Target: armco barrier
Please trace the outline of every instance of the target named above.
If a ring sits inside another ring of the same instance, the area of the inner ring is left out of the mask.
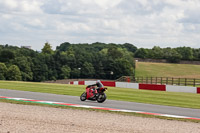
[[[91,85],[96,83],[96,81],[85,81],[85,85]]]
[[[171,92],[182,92],[193,93],[197,93],[197,88],[196,87],[184,86],[180,86],[166,85],[166,91]]]
[[[139,83],[127,83],[127,88],[139,89]]]
[[[128,88],[139,89],[139,84],[138,83],[134,83],[120,82],[116,82],[116,86],[115,87]]]
[[[74,81],[73,85],[74,84],[75,85],[79,85],[78,82],[79,81]]]
[[[166,91],[166,86],[164,85],[148,84],[139,84],[139,89],[150,90],[164,91]]]
[[[125,82],[116,82],[116,87],[127,88],[127,83]]]
[[[101,81],[101,83],[105,86],[116,87],[116,85],[115,81]]]
[[[127,88],[137,89],[152,90],[160,91],[177,92],[181,92],[192,93],[196,93],[200,94],[200,87],[181,86],[165,85],[148,84],[135,83],[123,82],[107,81],[101,81],[104,86],[116,87]],[[97,82],[95,81],[73,81],[68,84],[81,85],[89,85],[94,84]]]
[[[85,81],[78,81],[78,85],[85,85]]]
[[[197,88],[197,93],[199,93],[200,95],[200,87]]]

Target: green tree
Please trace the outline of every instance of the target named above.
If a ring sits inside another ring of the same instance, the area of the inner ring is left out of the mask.
[[[170,49],[172,50],[168,51],[168,54],[166,58],[168,62],[175,63],[181,62],[180,61],[182,57],[181,54],[180,54],[174,49]]]
[[[193,60],[200,60],[200,49],[193,49]]]
[[[92,43],[91,46],[92,47],[93,47],[95,52],[98,52],[105,48],[106,48],[107,44],[98,42],[94,42],[96,43]]]
[[[63,43],[59,46],[56,47],[56,50],[61,51],[67,51],[68,49],[71,45],[69,42],[64,42],[66,43]]]
[[[120,50],[116,47],[112,47],[108,48],[108,56],[112,58],[113,59],[122,58],[123,54],[121,50]]]
[[[42,50],[42,53],[49,54],[53,54],[53,51],[51,45],[47,42],[46,42]]]
[[[32,61],[30,57],[26,57],[23,56],[15,58],[14,63],[14,64],[18,66],[21,72],[23,82],[24,81],[32,81],[33,79],[33,73],[31,69]]]
[[[8,80],[19,81],[22,79],[20,69],[19,70],[18,66],[14,65],[11,65],[8,69],[7,74],[7,78]]]
[[[84,78],[92,78],[94,76],[95,72],[93,65],[90,63],[86,62],[82,65],[84,66],[81,68],[81,76]]]
[[[113,47],[112,45],[109,49],[108,47],[108,53],[107,53],[109,57],[111,57],[113,59],[122,58],[123,54],[121,50],[122,49],[120,49],[115,46]]]
[[[133,53],[135,53],[137,49],[137,47],[131,44],[127,43],[126,43],[122,45],[124,46],[122,47],[124,47],[129,51]]]
[[[62,74],[61,75],[63,79],[68,79],[70,76],[71,68],[68,66],[66,65],[61,68],[61,72]]]
[[[148,57],[148,50],[143,48],[138,49],[135,53],[134,56],[134,57],[139,58],[143,58],[144,59]]]
[[[95,78],[96,78],[100,79],[105,78],[105,74],[104,67],[101,61],[99,63],[98,61],[95,65],[95,71],[96,75],[95,73]]]
[[[80,78],[80,74],[81,74],[80,68],[74,68],[71,70],[70,77],[71,78]]]
[[[33,69],[32,67],[33,75],[33,81],[43,81],[48,80],[48,65],[46,64],[45,55],[41,53],[41,55],[40,53],[37,57],[33,58]]]
[[[182,60],[192,60],[193,58],[193,52],[191,48],[189,47],[179,47],[174,49],[182,56]]]
[[[14,52],[10,49],[3,49],[0,54],[0,61],[3,62],[10,62],[8,61],[15,58],[15,56]]]
[[[4,63],[0,63],[0,80],[5,80],[6,78],[5,77],[7,72],[7,68],[5,64]]]
[[[133,75],[134,71],[133,67],[129,61],[123,58],[119,59],[118,59],[113,62],[112,67],[113,75],[112,79],[113,78],[115,79],[120,77],[123,76],[129,76]]]
[[[72,47],[71,47],[66,51],[62,51],[60,54],[60,59],[61,63],[60,61],[61,65],[67,65],[71,67],[76,67],[76,59],[75,54],[76,54]]]
[[[152,54],[153,54],[151,58],[158,59],[163,59],[163,53],[164,55],[163,49],[162,49],[158,46],[154,46],[152,49]]]

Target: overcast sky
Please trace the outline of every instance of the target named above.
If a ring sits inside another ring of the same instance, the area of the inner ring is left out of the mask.
[[[31,46],[35,50],[41,50],[43,47],[45,42],[48,41],[52,46],[54,48],[64,42],[77,43],[89,43],[98,42],[123,44],[124,43],[131,43],[138,47],[151,48],[154,46],[167,47],[172,47],[187,46],[195,48],[200,48],[200,22],[200,0],[0,0],[0,44],[4,45],[6,44],[18,46],[24,45]]]

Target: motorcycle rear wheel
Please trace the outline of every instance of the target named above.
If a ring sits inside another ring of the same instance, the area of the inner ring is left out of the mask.
[[[86,96],[87,96],[86,92],[83,92],[80,97],[81,102],[82,101],[85,101],[86,100]]]
[[[97,98],[97,102],[102,103],[106,100],[107,97],[105,93],[100,94]]]

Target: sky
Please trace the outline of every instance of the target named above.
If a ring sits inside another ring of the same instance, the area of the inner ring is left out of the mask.
[[[125,43],[130,43],[139,48],[152,48],[153,46],[168,47],[175,47],[186,46],[194,48],[200,48],[200,23],[200,0],[0,0],[0,44],[3,45],[7,44],[21,47],[22,46],[30,46],[35,50],[41,50],[46,42],[49,42],[54,49],[62,43],[66,42],[75,43],[92,43],[96,42],[124,44]]]

